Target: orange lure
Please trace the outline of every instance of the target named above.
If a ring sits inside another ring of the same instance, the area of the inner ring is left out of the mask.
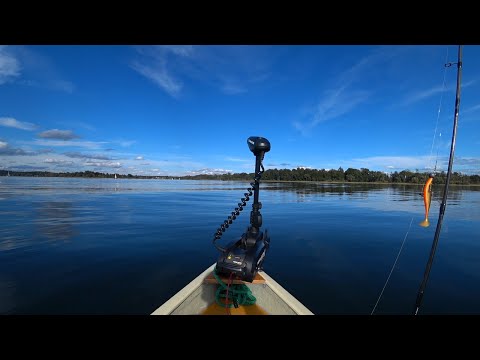
[[[428,227],[430,224],[428,218],[428,217],[431,201],[432,192],[431,187],[433,179],[433,175],[431,173],[424,186],[422,196],[423,194],[425,209],[425,218],[420,224],[420,226],[424,227]]]

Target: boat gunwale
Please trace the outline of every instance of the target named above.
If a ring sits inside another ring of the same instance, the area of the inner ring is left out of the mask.
[[[214,263],[179,291],[163,304],[151,313],[151,315],[171,315],[173,311],[179,307],[194,291],[204,284],[205,278],[214,270],[216,263]],[[315,315],[297,299],[286,290],[277,282],[271,277],[263,271],[259,272],[265,280],[264,286],[268,286],[280,299],[298,315]]]

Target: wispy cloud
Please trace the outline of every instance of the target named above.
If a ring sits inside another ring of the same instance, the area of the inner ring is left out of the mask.
[[[183,86],[182,82],[174,78],[168,71],[166,65],[166,60],[160,61],[156,64],[152,65],[147,65],[136,61],[131,64],[132,69],[133,69],[154,83],[165,91],[171,96],[175,98],[178,97]]]
[[[226,94],[233,95],[247,92],[247,90],[245,87],[238,84],[227,84],[229,83],[225,84],[221,87],[222,91]]]
[[[411,105],[413,104],[432,97],[443,92],[443,91],[447,92],[452,92],[456,91],[454,86],[445,87],[444,89],[443,85],[436,85],[438,86],[433,86],[427,89],[418,90],[411,93],[407,95],[400,105],[405,106]],[[464,83],[461,88],[466,88],[471,86],[478,82],[474,79]]]
[[[38,134],[39,137],[47,139],[68,140],[70,140],[81,137],[75,134],[70,130],[65,130],[53,129],[51,130],[44,131]]]
[[[24,171],[43,171],[48,169],[48,167],[47,166],[29,165],[14,165],[10,167],[9,168],[13,170]]]
[[[186,175],[217,175],[231,173],[234,171],[230,170],[222,169],[208,168],[204,168],[202,169],[187,171]]]
[[[40,154],[45,154],[54,152],[53,149],[49,148],[41,148],[43,149],[39,149],[37,152]]]
[[[90,166],[102,168],[102,167],[109,168],[121,168],[122,166],[123,165],[119,162],[98,162],[88,161],[83,164],[86,166]]]
[[[92,149],[101,149],[104,145],[109,143],[107,142],[81,141],[73,140],[60,140],[40,139],[36,139],[33,142],[25,141],[22,143],[28,144],[44,146],[53,147],[76,147]]]
[[[397,171],[408,170],[431,171],[435,169],[435,162],[436,164],[436,171],[446,171],[448,167],[448,156],[443,156],[438,158],[434,158],[430,156],[372,156],[374,157],[357,158],[347,162],[348,166],[356,168],[367,168],[371,170],[376,170]],[[453,165],[454,171],[464,172],[465,173],[478,173],[480,168],[480,158],[472,157],[455,157]]]
[[[98,154],[91,154],[76,152],[65,152],[64,155],[71,158],[87,159],[102,160],[114,160],[109,156]]]
[[[370,157],[362,158],[357,158],[352,160],[352,165],[357,168],[382,169],[402,170],[411,169],[409,170],[416,169],[422,170],[429,169],[433,166],[435,161],[429,156],[374,156]]]
[[[480,104],[477,104],[477,105],[470,107],[460,112],[463,114],[472,113],[477,111],[480,110]]]
[[[64,160],[62,159],[47,158],[42,161],[45,163],[59,165],[69,165],[73,164],[73,161]]]
[[[19,129],[23,130],[32,131],[36,129],[37,127],[36,125],[32,123],[19,121],[14,118],[8,117],[0,117],[0,126],[10,127]]]
[[[77,128],[81,128],[92,132],[97,130],[96,127],[86,122],[82,121],[72,121],[68,120],[66,121],[62,121],[59,125],[63,126],[67,125],[68,127]]]
[[[135,155],[130,153],[118,153],[115,159],[106,154],[95,151],[91,152],[85,151],[69,151],[62,153],[53,152],[49,149],[45,149],[30,151],[31,150],[10,147],[7,141],[2,138],[0,148],[0,160],[3,156],[3,166],[8,166],[9,169],[16,169],[20,170],[19,166],[37,167],[40,163],[43,169],[53,171],[81,171],[92,170],[102,172],[110,172],[114,169],[120,173],[167,175],[184,175],[188,169],[206,169],[205,164],[187,160],[185,156],[178,156],[167,161],[161,160],[150,160],[147,162],[135,160]],[[64,147],[66,142],[71,146],[78,146],[79,144],[97,147],[97,150],[102,150],[103,145],[94,143],[73,141],[47,140],[41,140],[29,143],[33,147],[41,144],[46,143],[55,149],[55,142]],[[48,150],[48,153],[43,152],[42,150]],[[156,168],[158,171],[151,170]]]
[[[144,160],[144,157],[142,156],[137,156],[137,158],[136,156],[134,160]]]
[[[480,169],[480,158],[468,157],[455,157],[454,161],[454,165],[465,166],[469,166],[475,168],[478,172]]]
[[[234,157],[226,157],[225,159],[226,161],[237,162],[248,162],[250,161],[251,163],[251,159],[238,158]]]
[[[194,51],[192,45],[161,45],[156,48],[163,49],[167,52],[170,52],[176,55],[184,57],[188,57],[192,55]]]
[[[396,52],[393,48],[381,48],[380,49],[361,59],[352,66],[341,73],[333,82],[334,86],[324,92],[321,100],[310,114],[311,119],[307,121],[294,121],[293,126],[304,136],[310,135],[312,129],[323,122],[338,118],[350,112],[359,105],[366,101],[371,95],[373,91],[362,89],[354,89],[353,85],[358,82],[367,70],[370,70],[381,61],[385,61],[394,56]]]
[[[51,60],[38,52],[24,46],[0,46],[0,85],[9,82],[14,82],[26,86],[45,88],[56,91],[60,91],[68,93],[72,93],[75,89],[75,85],[70,81],[63,79],[58,70]]]
[[[115,143],[116,143],[120,145],[122,147],[129,147],[135,143],[137,142],[134,140],[115,140],[110,142]]]
[[[0,156],[14,156],[18,155],[22,156],[33,155],[36,153],[30,151],[26,151],[20,148],[14,148],[10,147],[7,143],[3,142],[2,141],[2,146],[0,146]]]
[[[0,46],[0,85],[4,84],[17,77],[20,76],[20,64],[16,57],[13,54],[9,53],[6,46]]]
[[[442,86],[434,86],[434,87],[427,89],[417,91],[406,96],[405,100],[402,103],[402,105],[406,106],[420,101],[431,97],[442,92],[444,90]]]
[[[192,55],[193,51],[193,46],[181,46],[167,45],[165,46],[137,47],[137,53],[141,55],[137,60],[132,61],[131,68],[154,83],[174,98],[178,98],[183,86],[183,82],[174,76],[172,71],[169,68],[169,59],[174,58],[173,64],[175,63],[175,59],[188,57]]]
[[[320,123],[336,118],[348,113],[360,104],[367,100],[371,93],[371,92],[359,90],[355,91],[347,90],[344,86],[325,94],[324,99],[318,104],[312,120],[305,122],[294,121],[293,126],[305,136],[309,135],[312,129]]]
[[[68,93],[72,93],[75,89],[75,85],[71,82],[66,80],[51,80],[49,84],[49,88],[53,90],[56,90]]]
[[[138,58],[131,62],[130,67],[156,84],[174,98],[179,98],[185,84],[181,79],[186,77],[217,88],[225,94],[232,95],[243,93],[247,91],[249,86],[266,80],[269,74],[268,70],[272,57],[266,55],[271,53],[268,47],[244,46],[178,46],[169,45],[165,46],[152,46],[136,47]]]

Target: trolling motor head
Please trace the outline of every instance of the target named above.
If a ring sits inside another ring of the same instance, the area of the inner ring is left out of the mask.
[[[266,153],[266,152],[270,151],[271,146],[269,141],[262,137],[252,136],[247,139],[247,143],[249,147],[250,151],[252,151],[254,154],[256,156],[262,153]]]
[[[251,187],[238,204],[239,206],[218,229],[214,239],[214,242],[220,238],[222,234],[236,218],[240,213],[254,190],[254,201],[252,205],[252,210],[250,214],[250,224],[245,233],[243,233],[240,239],[229,244],[224,248],[215,245],[221,252],[216,265],[216,269],[217,273],[227,276],[234,275],[238,279],[249,282],[252,282],[255,276],[262,266],[266,252],[269,246],[270,240],[266,229],[264,233],[260,230],[262,223],[262,218],[260,211],[262,204],[258,201],[259,195],[259,184],[261,176],[264,171],[262,163],[264,155],[271,148],[270,143],[266,138],[255,136],[251,136],[246,140],[250,150],[256,156],[255,167],[255,175],[254,182],[250,183]]]

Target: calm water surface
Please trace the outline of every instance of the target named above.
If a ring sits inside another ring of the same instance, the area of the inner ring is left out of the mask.
[[[202,181],[0,177],[0,314],[149,314],[215,261],[218,253],[212,244],[212,236],[243,195],[249,182]],[[384,285],[407,231],[408,236],[397,264],[377,308],[376,314],[411,314],[434,236],[442,189],[440,185],[434,188],[429,229],[418,226],[424,212],[421,185],[393,186],[384,185],[261,183],[260,199],[262,203],[263,229],[268,229],[272,244],[265,260],[265,271],[316,314],[370,314]],[[480,314],[480,188],[451,186],[439,244],[420,314]],[[247,227],[251,203],[223,236],[221,243],[237,239]]]

